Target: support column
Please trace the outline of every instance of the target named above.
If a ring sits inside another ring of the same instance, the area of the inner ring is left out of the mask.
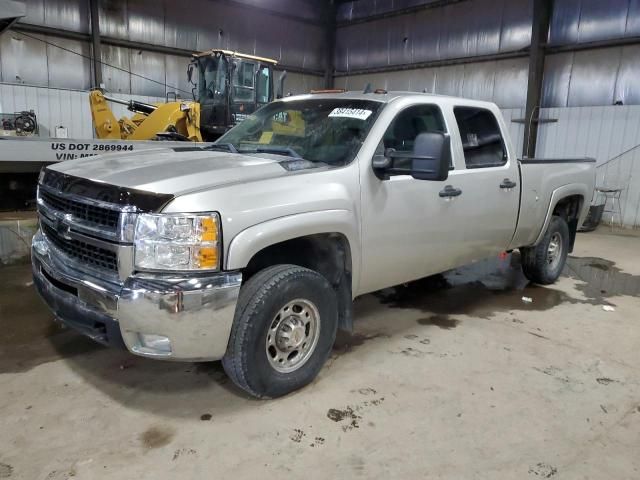
[[[100,88],[103,82],[101,56],[101,45],[100,36],[98,0],[88,0],[90,9],[91,33],[93,63],[94,79],[94,88]]]
[[[336,7],[335,0],[330,0],[326,2],[324,23],[325,31],[325,41],[326,45],[325,54],[325,64],[324,85],[326,89],[332,89],[334,85],[335,54],[336,36]]]
[[[534,0],[531,44],[529,58],[529,70],[526,105],[523,156],[531,158],[536,157],[536,151],[544,75],[545,59],[545,50],[548,39],[550,22],[553,6],[553,0]]]

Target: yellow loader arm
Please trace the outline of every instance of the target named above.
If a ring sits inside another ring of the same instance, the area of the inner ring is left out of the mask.
[[[153,105],[135,101],[127,101],[106,97],[100,90],[90,91],[90,103],[93,123],[97,138],[102,139],[147,140],[155,140],[160,135],[164,134],[170,138],[174,135],[192,141],[201,142],[202,138],[200,130],[200,105],[196,102],[175,102],[161,103]],[[117,121],[108,104],[108,101],[127,105],[128,109],[136,114],[130,118],[123,117]]]

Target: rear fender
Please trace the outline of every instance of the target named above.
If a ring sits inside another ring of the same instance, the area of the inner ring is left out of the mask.
[[[586,218],[589,208],[589,201],[591,198],[593,192],[589,192],[586,185],[578,184],[570,184],[561,187],[553,191],[549,205],[542,228],[539,233],[533,245],[538,245],[542,240],[550,223],[555,209],[559,202],[565,198],[572,196],[579,195],[583,197],[583,202],[578,223],[578,227],[580,227]]]

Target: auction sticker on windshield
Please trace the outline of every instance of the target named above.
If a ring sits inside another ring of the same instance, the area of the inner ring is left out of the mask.
[[[329,115],[329,117],[352,118],[354,119],[365,120],[373,113],[371,110],[350,108],[335,108]]]

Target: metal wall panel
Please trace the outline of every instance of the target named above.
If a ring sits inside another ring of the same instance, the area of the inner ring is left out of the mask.
[[[568,104],[569,86],[570,85],[574,54],[572,53],[563,53],[547,56],[545,62],[545,68],[542,97],[542,105],[546,107],[565,106]]]
[[[524,108],[526,101],[526,89],[528,78],[528,63],[526,58],[461,65],[370,74],[364,75],[345,76],[336,78],[336,87],[351,90],[362,90],[367,83],[371,83],[374,88],[383,88],[389,90],[409,91],[434,93],[446,95],[459,96],[495,102],[502,108],[510,109],[515,108]]]
[[[610,105],[616,102],[621,102],[626,105],[633,104],[640,104],[640,85],[637,80],[640,74],[640,46],[635,45],[623,47],[614,47],[571,53],[548,55],[546,61],[542,103],[544,107],[587,106]]]
[[[115,38],[124,39],[128,39],[128,12],[127,8],[128,2],[121,0],[99,0],[99,14],[100,30],[102,35]]]
[[[492,101],[494,97],[494,89],[496,70],[496,62],[484,62],[484,63],[464,65],[464,79],[462,91],[462,97],[488,101]]]
[[[526,94],[528,82],[528,58],[513,59],[496,62],[494,95],[492,101],[501,107],[507,109],[520,108],[526,106]]]
[[[91,49],[88,43],[75,40],[70,40],[53,37],[47,37],[51,43],[80,54],[75,54],[50,45],[46,45],[46,50],[48,70],[48,85],[51,87],[68,88],[81,90],[85,90],[90,88],[92,84],[91,69],[92,71],[91,63],[88,58],[91,54]]]
[[[621,48],[611,49],[576,52],[573,57],[573,65],[567,106],[604,105],[612,105],[618,70],[620,64]]]
[[[164,7],[165,1],[147,0],[136,0],[126,2],[128,31],[128,39],[134,41],[158,45],[165,45],[165,11]],[[184,10],[184,3],[182,7]]]
[[[2,82],[21,83],[36,85],[47,85],[48,81],[48,74],[46,48],[44,43],[29,37],[24,36],[12,31],[10,31],[0,36],[0,61],[2,65]]]
[[[501,27],[502,29],[500,41],[500,52],[505,52],[516,51],[528,47],[531,41],[533,5],[533,0],[504,0],[503,7]]]
[[[432,3],[439,0],[358,0],[341,3],[337,9],[337,17],[338,21],[349,21],[373,15],[381,14],[405,8]]]
[[[413,34],[410,36],[412,43],[414,62],[422,62],[438,60],[441,58],[440,51],[440,42],[441,30],[445,28],[443,19],[444,13],[444,9],[434,9],[432,10],[424,10],[411,17],[414,21],[413,30]]]
[[[207,21],[210,21],[209,12],[206,12],[202,15],[193,15],[191,10],[199,7],[204,2],[201,0],[190,0],[191,8],[186,9],[181,2],[168,1],[165,5],[165,30],[164,37],[166,46],[195,51],[197,50],[198,34],[198,30],[196,26]],[[215,34],[217,37],[217,30]]]
[[[30,23],[39,25],[43,25],[45,21],[44,9],[45,0],[23,0],[26,5],[26,16],[20,20],[26,23]]]
[[[268,9],[277,12],[291,15],[305,19],[318,21],[322,18],[323,12],[323,2],[315,0],[270,0],[266,2],[263,0],[235,0],[248,5]]]
[[[296,95],[308,93],[312,90],[322,89],[324,86],[324,79],[321,77],[301,74],[289,72],[286,78],[284,87],[285,95]],[[275,77],[276,81],[279,78],[280,72],[276,71]]]
[[[622,196],[622,206],[625,226],[640,227],[640,149],[636,149],[603,167],[600,167],[603,163],[640,144],[640,106],[606,106],[542,109],[542,117],[556,119],[557,123],[542,124],[539,129],[538,150],[540,157],[578,157],[587,156],[596,158],[599,166],[597,170],[597,185],[621,184],[625,189]]]
[[[166,92],[165,85],[165,55],[160,53],[135,50],[129,50],[131,71],[140,76],[131,75],[131,94],[164,97]],[[155,81],[147,80],[150,79]]]
[[[188,82],[186,73],[190,60],[189,58],[170,55],[165,55],[165,65],[166,89],[167,93],[173,92],[177,93],[178,97],[184,99],[192,99],[192,85]]]
[[[130,56],[129,49],[121,47],[106,45],[102,45],[101,50],[101,61],[104,62],[103,66],[103,83],[105,83],[106,90],[110,92],[131,93],[131,76],[127,72],[131,71],[130,66]]]
[[[60,28],[66,30],[78,32],[89,32],[90,17],[89,16],[89,5],[87,0],[47,0],[44,2],[44,24],[49,27]]]
[[[478,56],[519,50],[529,45],[531,36],[532,0],[470,0],[405,15],[395,16],[370,22],[340,27],[337,34],[336,67],[338,71],[346,71],[428,61]],[[377,2],[371,2],[375,11]]]
[[[636,45],[622,48],[621,63],[618,73],[615,93],[614,98],[614,102],[621,102],[626,105],[640,105],[640,86],[638,80],[640,77],[640,46]]]
[[[565,45],[611,39],[622,38],[627,36],[638,35],[640,31],[639,5],[637,0],[564,0],[555,2],[550,31],[550,45]]]

